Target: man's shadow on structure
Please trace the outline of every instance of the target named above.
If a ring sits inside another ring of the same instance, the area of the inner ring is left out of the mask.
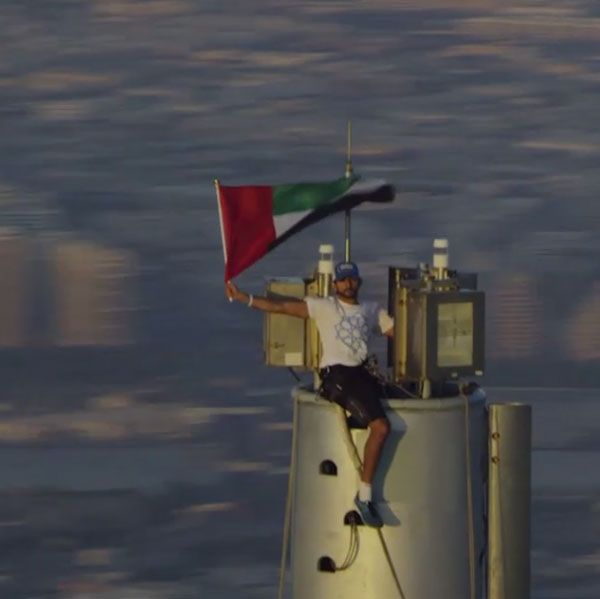
[[[386,441],[384,449],[377,470],[374,481],[373,490],[375,497],[381,498],[381,502],[377,504],[378,510],[386,526],[401,526],[402,522],[393,510],[384,491],[387,482],[389,488],[391,474],[390,473],[392,464],[400,443],[406,432],[407,425],[403,418],[393,412],[388,416],[391,426],[390,433]]]

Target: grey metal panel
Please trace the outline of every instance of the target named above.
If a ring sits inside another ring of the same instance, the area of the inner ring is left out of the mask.
[[[263,342],[265,362],[269,366],[302,367],[306,364],[306,328],[304,319],[279,314],[264,312]],[[267,282],[267,297],[288,298],[302,299],[305,295],[305,282],[300,278],[285,278],[283,279],[272,279]]]
[[[531,431],[532,415],[531,406],[517,403],[496,403],[489,406],[489,519],[488,582],[488,599],[530,599],[530,527],[531,493]]]
[[[426,357],[425,376],[434,380],[438,380],[483,374],[485,359],[484,355],[485,347],[485,294],[481,291],[460,291],[456,292],[433,292],[427,294],[427,320]],[[443,367],[437,364],[437,353],[439,340],[438,335],[438,310],[440,305],[448,303],[463,303],[470,302],[473,308],[472,333],[472,362],[468,365],[449,367]]]

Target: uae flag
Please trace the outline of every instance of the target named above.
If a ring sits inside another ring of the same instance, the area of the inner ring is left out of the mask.
[[[216,183],[225,258],[225,280],[229,281],[295,233],[333,213],[350,209],[364,202],[391,202],[394,198],[394,188],[382,180],[372,181],[362,180],[358,177],[344,177],[334,181],[322,183],[305,183],[274,186],[226,186]]]

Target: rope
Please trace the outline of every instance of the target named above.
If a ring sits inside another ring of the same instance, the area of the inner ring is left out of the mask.
[[[292,444],[290,460],[290,468],[289,473],[284,522],[284,527],[282,543],[282,552],[279,577],[279,582],[278,599],[283,599],[287,554],[289,542],[292,500],[294,489],[294,485],[296,462],[297,438],[297,419],[298,413],[297,400],[294,396],[293,424],[292,435]]]
[[[289,371],[298,383],[299,381],[300,383],[301,379],[292,367],[288,367],[288,368]]]
[[[390,555],[381,529],[377,529],[378,536],[380,540],[384,553],[387,562],[389,566],[395,582],[397,589],[399,593],[400,599],[406,599],[406,597],[401,586]]]
[[[343,422],[342,430],[344,431],[344,442],[350,454],[351,459],[355,466],[359,476],[362,474],[362,461],[350,432],[344,410],[341,406],[336,405],[338,416]],[[378,536],[388,565],[393,578],[399,593],[400,599],[407,599],[403,591],[391,557],[381,530],[377,529]]]
[[[335,568],[336,571],[342,571],[348,569],[354,562],[358,554],[359,548],[359,542],[358,527],[354,522],[352,525],[351,523],[350,539],[350,543],[348,552],[343,562],[340,566]]]
[[[352,438],[348,425],[344,409],[337,404],[335,404],[337,415],[344,433],[343,438],[344,443],[352,461],[360,477],[362,473],[362,468],[363,464],[360,456]]]
[[[472,484],[470,436],[470,413],[468,396],[461,390],[461,395],[464,402],[465,426],[465,441],[466,475],[467,511],[467,531],[468,535],[469,567],[470,599],[476,599],[475,562],[475,540],[473,518],[474,520],[473,507],[473,495]]]

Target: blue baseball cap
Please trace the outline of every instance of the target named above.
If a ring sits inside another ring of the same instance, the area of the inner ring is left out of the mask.
[[[360,278],[359,270],[356,264],[352,262],[339,262],[335,267],[335,280],[341,280],[352,277],[355,278]]]

